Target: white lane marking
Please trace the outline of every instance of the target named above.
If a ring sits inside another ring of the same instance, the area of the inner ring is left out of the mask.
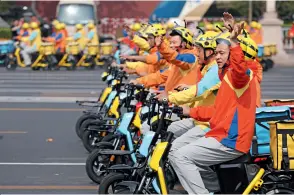
[[[63,103],[74,103],[78,100],[79,101],[97,101],[97,97],[36,97],[14,96],[1,96],[0,98],[0,102],[35,102],[52,103],[56,103],[54,102]]]
[[[36,165],[40,166],[38,165],[43,166],[85,166],[85,163],[61,163],[57,162],[53,163],[38,163],[22,162],[16,162],[18,163],[10,162],[0,162],[0,165]]]

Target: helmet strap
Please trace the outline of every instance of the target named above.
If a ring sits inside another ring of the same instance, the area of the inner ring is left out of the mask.
[[[208,56],[206,54],[207,48],[204,48],[204,59],[205,63],[211,58],[213,54],[212,54]]]

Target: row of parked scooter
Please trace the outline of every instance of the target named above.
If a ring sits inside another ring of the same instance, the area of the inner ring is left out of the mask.
[[[95,69],[95,67],[99,67],[108,66],[111,62],[113,58],[113,44],[109,42],[102,43],[98,45],[88,44],[85,50],[82,54],[79,49],[79,44],[69,39],[66,46],[66,53],[56,53],[55,47],[53,43],[48,43],[42,42],[39,52],[32,54],[32,65],[30,66],[32,70],[57,70],[63,67],[69,70],[74,70],[79,67],[83,67],[87,69]],[[0,42],[0,65],[5,66],[7,70],[14,70],[18,67],[22,68],[26,67],[24,63],[22,58],[21,53],[22,48],[18,42],[9,41]],[[263,67],[263,71],[266,71],[274,66],[274,61],[270,58],[277,53],[276,45],[272,44],[265,45],[258,45],[258,59]]]
[[[98,44],[100,45],[87,44],[85,50],[80,53],[79,44],[69,39],[66,45],[66,53],[60,53],[56,51],[54,43],[47,42],[43,42],[40,47],[39,51],[31,55],[32,61],[30,68],[33,70],[59,70],[60,68],[64,68],[68,70],[75,70],[80,67],[83,67],[87,69],[94,69],[98,67],[108,66],[112,60],[113,56],[113,44],[109,42]],[[6,41],[4,42],[0,42],[0,64],[6,67],[7,70],[14,70],[18,67],[23,68],[27,67],[25,66],[21,53],[22,49],[20,42]]]
[[[107,86],[103,91],[97,101],[78,101],[78,105],[88,108],[77,121],[75,129],[77,136],[81,139],[86,150],[90,152],[86,162],[86,172],[90,179],[99,185],[98,194],[155,194],[186,193],[178,188],[179,184],[177,176],[168,160],[168,155],[172,144],[173,136],[172,132],[167,131],[168,126],[172,123],[171,116],[175,115],[184,118],[181,107],[169,104],[166,100],[158,101],[152,93],[142,85],[127,84],[128,75],[119,68],[110,67],[101,76],[102,80],[106,82]],[[222,194],[294,194],[294,141],[293,137],[294,129],[294,117],[290,114],[294,112],[294,100],[273,100],[266,102],[266,107],[256,108],[256,119],[255,132],[250,153],[246,154],[234,160],[213,166],[212,168],[217,174]],[[140,130],[142,125],[146,120],[150,127],[150,131],[142,134]]]

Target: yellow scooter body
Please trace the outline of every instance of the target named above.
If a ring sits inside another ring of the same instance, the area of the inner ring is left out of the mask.
[[[86,60],[88,56],[95,56],[95,58],[96,58],[98,51],[98,45],[96,44],[87,44],[86,49],[86,51],[79,61],[76,66],[79,67],[79,66],[88,67],[92,65],[91,63],[86,63],[85,60]]]
[[[167,142],[162,142],[157,144],[154,151],[149,163],[149,167],[155,172],[157,172],[160,185],[161,193],[164,194],[168,194],[167,191],[168,191],[167,188],[165,179],[164,174],[163,167],[160,166],[160,162],[167,148],[169,143]]]
[[[141,129],[141,127],[142,125],[140,116],[142,108],[138,108],[140,109],[136,112],[135,117],[133,121],[133,124],[136,128]]]
[[[74,56],[78,55],[80,51],[79,47],[79,43],[74,41],[73,38],[69,37],[68,39],[67,37],[66,52],[63,57],[58,64],[59,67],[72,67],[73,65],[72,63],[68,63],[67,60],[69,56],[69,55],[73,55]]]
[[[105,88],[101,96],[99,101],[102,103],[106,100],[107,96],[111,93],[112,89],[112,87],[109,87]]]
[[[18,47],[17,47],[14,54],[17,60],[17,64],[21,67],[26,67],[26,65],[21,61],[21,57],[20,52],[22,50]]]
[[[119,118],[120,116],[119,111],[118,113],[119,103],[120,105],[119,97],[115,97],[115,98],[110,108],[109,113],[110,115],[114,115],[116,117],[114,118]]]
[[[55,45],[52,43],[42,43],[39,50],[39,54],[37,58],[31,66],[31,68],[41,67],[44,68],[48,66],[48,64],[44,63],[40,63],[41,60],[44,59],[45,56],[51,55],[55,54]]]

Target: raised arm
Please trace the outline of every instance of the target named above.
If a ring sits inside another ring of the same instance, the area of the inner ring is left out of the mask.
[[[244,23],[240,24],[235,23],[234,19],[232,15],[226,12],[223,15],[223,21],[225,26],[230,32],[230,40],[231,44],[230,53],[230,59],[232,84],[234,88],[240,89],[246,86],[250,79],[250,70],[247,65],[245,61],[244,55],[242,50],[237,39],[238,35],[240,35],[241,31],[244,27]]]

